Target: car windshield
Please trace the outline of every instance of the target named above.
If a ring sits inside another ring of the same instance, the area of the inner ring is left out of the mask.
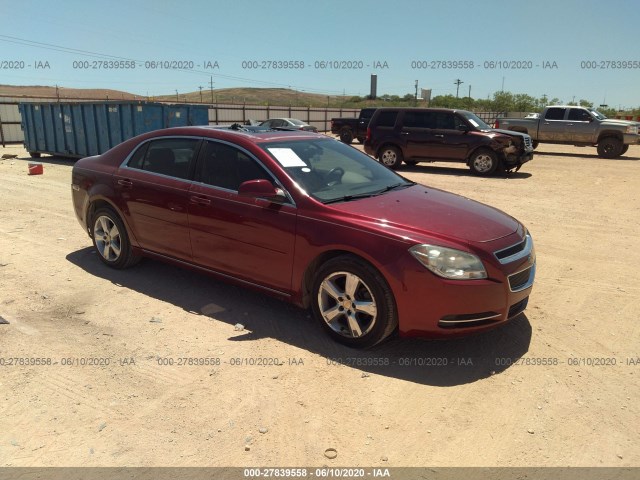
[[[306,125],[305,122],[303,122],[297,119],[288,119],[288,120],[291,124],[301,126]]]
[[[593,109],[589,109],[589,112],[598,120],[603,120],[608,118],[603,114]]]
[[[483,130],[488,130],[492,128],[481,119],[473,113],[464,111],[460,111],[459,113],[476,128]]]
[[[359,151],[338,141],[329,138],[313,140],[310,139],[263,143],[260,147],[278,162],[295,182],[307,193],[314,198],[324,203],[346,201],[381,194],[390,190],[403,188],[414,184],[393,172]]]

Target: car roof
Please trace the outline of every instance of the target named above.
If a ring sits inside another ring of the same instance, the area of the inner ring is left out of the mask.
[[[467,110],[461,109],[455,109],[443,108],[433,107],[435,108],[427,107],[381,107],[376,110],[385,111],[410,111],[414,110],[418,111],[441,112],[445,112],[449,113],[454,112],[468,113],[472,113]]]
[[[164,136],[198,136],[231,141],[238,141],[252,143],[274,142],[278,141],[289,140],[317,139],[322,138],[332,138],[327,136],[305,131],[277,130],[258,131],[244,130],[237,130],[216,126],[187,126],[185,127],[176,127],[156,130],[147,134],[149,138]]]

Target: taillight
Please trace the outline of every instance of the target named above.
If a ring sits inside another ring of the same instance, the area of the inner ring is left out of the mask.
[[[366,137],[365,141],[369,142],[371,139],[371,128],[369,127],[367,127]]]

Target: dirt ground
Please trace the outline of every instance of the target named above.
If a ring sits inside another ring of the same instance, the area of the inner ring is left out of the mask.
[[[17,145],[0,150],[19,157],[0,161],[0,316],[8,322],[0,327],[0,466],[640,466],[640,273],[640,146],[633,146],[620,160],[599,159],[592,148],[541,145],[533,161],[511,177],[476,178],[463,165],[423,164],[402,170],[408,178],[496,206],[521,220],[533,232],[538,260],[537,279],[526,314],[501,329],[464,339],[440,341],[396,339],[363,353],[330,342],[306,312],[266,296],[214,280],[207,276],[148,260],[129,271],[112,271],[100,263],[72,212],[70,181],[72,161],[43,156],[44,176],[27,176],[27,153]],[[447,358],[447,366],[426,366],[432,358]],[[178,365],[186,357],[209,365]],[[328,459],[326,449],[336,449],[337,458]],[[370,366],[377,361],[389,366]]]

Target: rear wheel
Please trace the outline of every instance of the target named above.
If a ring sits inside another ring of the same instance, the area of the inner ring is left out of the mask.
[[[402,153],[400,149],[394,146],[388,145],[390,146],[384,146],[380,151],[378,157],[379,161],[386,166],[393,169],[398,169],[403,161],[403,157]]]
[[[623,144],[621,140],[615,137],[605,137],[598,142],[597,149],[598,155],[603,158],[614,158],[620,156],[623,152]]]
[[[346,345],[358,348],[370,347],[382,341],[394,331],[398,323],[396,307],[391,289],[380,273],[367,263],[349,255],[344,255],[330,260],[320,267],[314,279],[312,290],[313,313],[328,334],[335,340]]]
[[[126,229],[120,218],[111,208],[105,207],[99,209],[93,214],[92,227],[92,234],[94,247],[99,255],[101,260],[107,265],[113,268],[120,269],[124,269],[134,265],[140,260],[139,256],[133,253]]]
[[[357,137],[357,139],[360,144],[364,144],[365,140],[365,137]]]
[[[340,139],[343,143],[347,144],[351,144],[353,140],[353,134],[351,130],[346,128],[340,131]]]
[[[418,164],[419,162],[415,160],[409,160],[405,159],[404,161],[406,165],[414,166]]]
[[[538,141],[533,141],[532,144],[533,149],[536,149],[538,147],[539,143]]]
[[[29,155],[33,158],[39,158],[41,157],[41,153],[39,152],[29,152]]]
[[[492,174],[498,167],[498,158],[496,154],[493,150],[483,148],[474,152],[471,157],[469,163],[470,168],[474,174],[481,176],[486,176]]]

